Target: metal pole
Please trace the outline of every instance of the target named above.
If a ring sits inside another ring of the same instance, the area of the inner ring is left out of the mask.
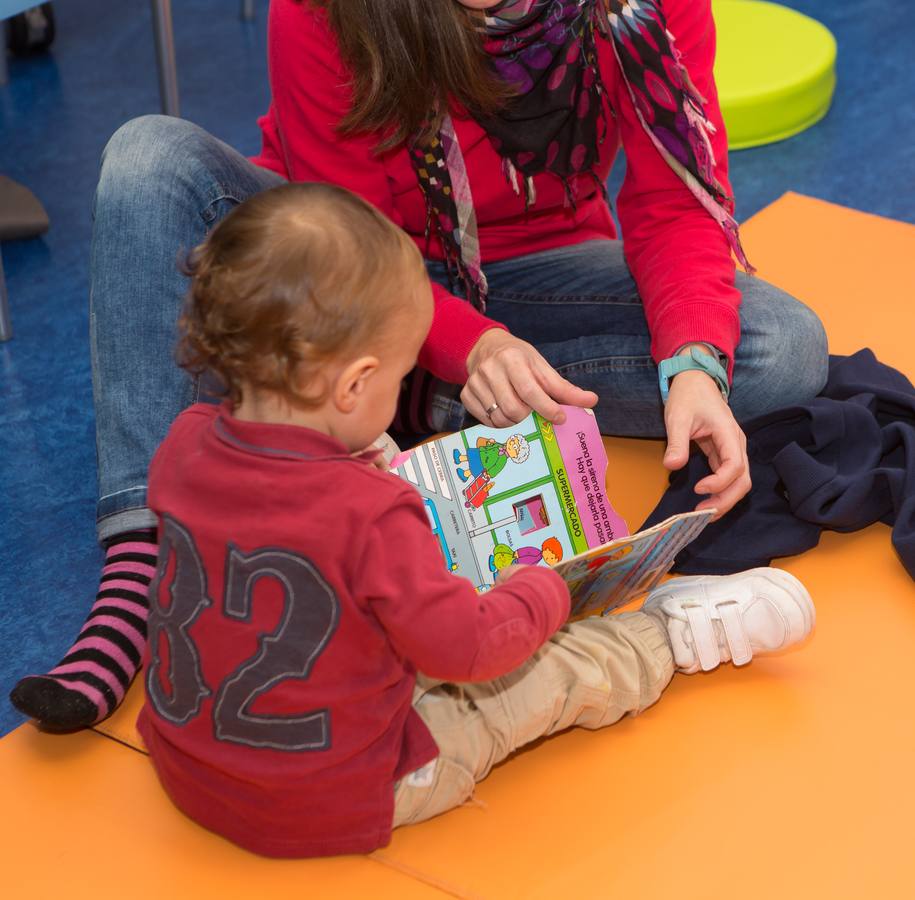
[[[7,292],[2,261],[2,256],[0,256],[0,342],[4,342],[8,340],[12,337],[12,328],[9,313]]]
[[[476,537],[489,531],[494,531],[495,529],[517,523],[518,519],[517,511],[515,510],[513,515],[491,523],[479,526],[467,533],[471,537]]]
[[[170,0],[151,0],[154,33],[162,110],[164,114],[177,117],[180,115],[176,64]]]
[[[255,20],[255,9],[254,0],[241,0],[241,19],[248,22]]]

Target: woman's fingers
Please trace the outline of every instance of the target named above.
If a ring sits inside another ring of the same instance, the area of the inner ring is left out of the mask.
[[[513,386],[518,396],[528,409],[536,410],[543,418],[559,425],[564,419],[564,414],[559,404],[541,385],[532,366],[525,371],[521,371],[515,374]]]
[[[697,509],[716,508],[720,517],[734,506],[750,489],[752,485],[749,472],[749,465],[746,453],[745,440],[742,430],[734,423],[734,429],[725,429],[723,434],[714,434],[699,442],[700,447],[708,458],[713,474],[702,479],[695,486],[696,493],[708,495],[698,504]]]
[[[488,421],[488,417],[486,413],[486,406],[492,403],[484,405],[483,401],[479,397],[469,382],[462,390],[460,396],[461,401],[469,414],[479,421],[484,422]]]
[[[728,485],[724,490],[709,495],[697,505],[696,509],[716,508],[718,515],[714,518],[718,519],[731,509],[738,502],[744,497],[751,487],[750,479],[748,474],[742,474]]]
[[[508,377],[505,367],[497,359],[484,362],[469,378],[462,395],[462,401],[465,393],[471,393],[475,401],[474,407],[467,407],[481,422],[493,424],[497,427],[504,427],[522,420],[529,414],[530,408],[519,398]],[[494,404],[497,409],[491,409]]]
[[[528,360],[522,358],[516,361],[506,360],[506,365],[493,365],[485,374],[494,402],[498,404],[498,412],[507,420],[506,424],[515,424],[530,414],[532,408],[536,408],[525,399],[524,394],[531,395],[529,381],[530,377]]]
[[[701,479],[695,486],[696,493],[706,495],[696,509],[716,508],[720,516],[733,507],[751,488],[745,436],[736,421],[730,409],[722,399],[715,383],[702,372],[683,372],[674,379],[665,410],[665,419],[668,435],[668,450],[663,463],[669,469],[681,468],[686,462],[690,440],[694,440],[708,459],[712,474]]]
[[[713,474],[705,477],[696,484],[695,491],[700,494],[713,494],[721,492],[728,487],[746,472],[746,467],[743,456],[736,441],[732,442],[728,441],[716,451],[717,465],[708,453],[710,465],[713,469]]]
[[[560,374],[541,356],[541,364],[538,368],[538,372],[543,388],[556,403],[585,408],[591,408],[597,404],[599,398],[595,392],[583,389],[575,385]],[[557,419],[545,416],[558,425]]]
[[[676,405],[669,402],[665,410],[665,424],[667,435],[667,444],[663,460],[663,464],[668,470],[675,471],[682,468],[687,462],[689,455],[689,447],[693,434],[693,416],[687,408],[682,410]]]
[[[461,399],[465,407],[478,421],[498,428],[507,427],[524,419],[530,412],[508,383],[499,382],[497,389],[481,379],[472,384],[469,380],[461,394]]]
[[[560,404],[568,404],[589,407],[597,403],[597,396],[593,392],[583,390],[572,384],[556,372],[535,348],[523,341],[512,339],[503,333],[497,349],[479,359],[469,375],[462,398],[469,411],[479,418],[482,410],[484,421],[491,420],[501,427],[521,421],[533,410],[549,421],[559,424],[566,419]],[[499,408],[490,416],[485,413],[495,403]]]

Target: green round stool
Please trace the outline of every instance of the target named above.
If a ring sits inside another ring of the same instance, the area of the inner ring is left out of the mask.
[[[717,33],[717,54],[714,72],[723,116],[731,149],[747,148],[782,140],[803,131],[821,119],[829,109],[835,85],[836,42],[830,31],[817,21],[781,5],[760,0],[712,0]]]

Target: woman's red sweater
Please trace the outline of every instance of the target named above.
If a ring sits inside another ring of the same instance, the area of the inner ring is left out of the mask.
[[[605,181],[619,145],[626,153],[627,171],[617,202],[627,263],[639,288],[652,337],[652,354],[657,361],[670,356],[679,346],[692,341],[710,342],[732,358],[739,339],[739,294],[734,284],[735,267],[724,233],[658,153],[637,118],[609,40],[598,39],[599,62],[610,115],[595,174]],[[437,238],[425,239],[426,209],[415,173],[404,147],[379,156],[373,152],[380,135],[342,136],[336,129],[351,105],[351,80],[323,11],[293,0],[273,0],[270,10],[268,52],[272,103],[259,122],[263,137],[262,151],[253,161],[294,181],[326,181],[348,188],[375,205],[414,238],[427,259],[443,258]],[[572,180],[578,199],[574,208],[568,205],[560,180],[549,173],[535,176],[536,203],[529,211],[502,174],[501,160],[480,125],[470,118],[453,115],[474,199],[484,271],[486,263],[585,241],[618,237],[610,210],[589,176]],[[727,143],[712,75],[716,39],[709,0],[665,0],[668,24],[696,87],[707,99],[707,114],[718,130],[712,138],[718,180],[727,187]],[[460,298],[435,285],[435,317],[419,362],[444,380],[464,383],[467,355],[482,332],[496,325]]]

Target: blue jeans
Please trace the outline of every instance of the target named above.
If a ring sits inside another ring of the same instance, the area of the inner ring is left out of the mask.
[[[663,438],[665,433],[657,367],[650,353],[650,333],[637,288],[625,262],[621,241],[595,240],[489,264],[484,268],[489,287],[486,315],[506,325],[513,334],[532,343],[563,376],[580,387],[595,391],[600,399],[595,410],[601,432],[608,435]],[[738,422],[780,407],[806,402],[818,394],[826,383],[828,362],[826,334],[818,318],[811,310],[779,288],[738,271],[736,284],[743,297],[740,309],[741,339],[736,351],[730,405]],[[426,264],[432,279],[448,287],[448,274],[443,263],[431,262]]]
[[[178,267],[181,255],[197,245],[216,222],[245,198],[283,182],[279,176],[256,166],[237,152],[188,121],[151,115],[128,122],[115,133],[105,149],[95,200],[90,293],[90,331],[99,478],[98,527],[100,541],[120,532],[156,524],[145,503],[149,461],[176,416],[199,397],[199,385],[175,364],[176,324],[188,283]],[[487,265],[490,288],[488,314],[534,345],[570,380],[601,395],[597,414],[604,434],[663,437],[663,413],[642,305],[617,241],[594,241]],[[761,280],[739,276],[743,337],[736,356],[731,403],[739,419],[814,397],[826,382],[826,337],[816,315],[797,301]],[[441,263],[429,263],[430,276],[445,284],[448,278]]]

